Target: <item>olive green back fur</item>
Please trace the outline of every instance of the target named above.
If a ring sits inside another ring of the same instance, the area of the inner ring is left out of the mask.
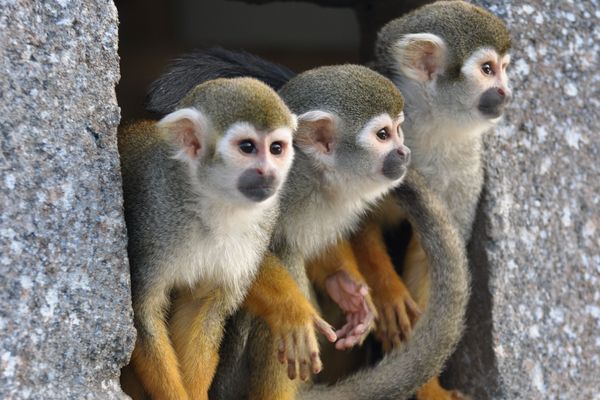
[[[389,66],[394,64],[392,49],[397,41],[404,35],[418,33],[430,33],[439,36],[448,44],[449,55],[447,60],[449,71],[454,71],[462,65],[466,58],[479,48],[488,47],[495,49],[499,54],[503,55],[507,53],[511,46],[511,40],[509,32],[504,22],[489,12],[477,6],[461,1],[440,1],[419,8],[403,17],[395,19],[382,28],[378,36],[375,53],[379,63]]]

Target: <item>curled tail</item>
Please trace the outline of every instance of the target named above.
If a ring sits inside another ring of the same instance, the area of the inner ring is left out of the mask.
[[[270,62],[259,57],[243,51],[232,51],[221,48],[213,48],[206,50],[197,50],[182,56],[172,61],[165,73],[152,83],[145,99],[145,109],[161,117],[173,111],[178,102],[194,87],[206,81],[218,78],[251,77],[258,79],[277,90],[296,75],[293,71],[284,66]]]
[[[415,232],[420,236],[422,246],[429,260],[431,275],[431,292],[428,306],[415,328],[411,340],[403,347],[385,356],[381,362],[372,368],[365,369],[331,386],[314,386],[300,393],[298,398],[304,400],[339,400],[343,399],[370,400],[399,399],[411,397],[417,389],[438,373],[446,359],[450,356],[463,332],[465,311],[469,294],[470,280],[465,253],[465,246],[453,225],[446,209],[433,193],[428,190],[422,178],[412,170],[402,185],[396,189],[395,197],[407,214]]]

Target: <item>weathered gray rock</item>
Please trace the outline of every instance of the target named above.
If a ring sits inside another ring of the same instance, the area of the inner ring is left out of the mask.
[[[116,146],[116,128],[120,119],[114,88],[119,78],[117,14],[112,1],[72,0],[42,1],[20,1],[0,0],[0,130],[2,134],[0,166],[0,398],[69,399],[97,398],[104,399],[123,397],[118,382],[119,368],[127,362],[134,341],[134,331],[132,327],[125,229],[122,214],[121,181]]]
[[[474,394],[476,399],[495,398],[522,399],[599,399],[600,373],[600,115],[600,76],[598,72],[600,48],[600,14],[597,1],[514,1],[502,2],[476,1],[507,21],[513,34],[514,48],[511,73],[515,98],[506,120],[495,132],[486,136],[487,183],[471,248],[475,285],[467,334],[448,368],[447,382]]]

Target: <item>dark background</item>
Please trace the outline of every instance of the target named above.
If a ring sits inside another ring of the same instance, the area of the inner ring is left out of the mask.
[[[116,0],[120,22],[119,52],[121,59],[121,80],[117,88],[118,102],[122,109],[122,120],[147,116],[143,109],[143,100],[148,86],[161,72],[172,58],[196,48],[220,46],[232,49],[243,49],[271,60],[284,64],[298,72],[322,65],[363,62],[369,59],[376,32],[386,22],[419,5],[431,1],[358,0],[271,1],[267,0]]]

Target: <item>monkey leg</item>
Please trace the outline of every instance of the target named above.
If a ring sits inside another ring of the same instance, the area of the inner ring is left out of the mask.
[[[413,325],[421,314],[421,309],[413,299],[411,293],[397,274],[387,251],[379,224],[369,220],[350,240],[360,269],[372,291],[373,299],[379,316],[377,327],[377,334],[386,350],[399,345],[402,340],[409,340]]]
[[[314,307],[302,292],[296,282],[282,265],[278,258],[269,253],[265,257],[260,267],[258,276],[248,292],[244,305],[249,312],[261,318],[268,326],[277,351],[273,356],[273,360],[278,360],[283,364],[287,363],[287,372],[290,379],[294,379],[299,375],[301,380],[307,380],[311,372],[318,373],[322,368],[315,328],[327,337],[329,341],[336,341],[336,336],[331,326],[320,317]],[[285,370],[282,365],[274,364],[278,370]]]
[[[182,290],[176,293],[173,304],[173,311],[169,324],[169,328],[174,347],[180,363],[180,368],[184,384],[191,399],[198,400],[207,400],[209,388],[214,376],[218,362],[218,349],[223,336],[224,323],[227,313],[232,307],[225,301],[226,297],[221,289],[213,290],[207,293],[199,287],[194,290]]]
[[[406,284],[419,306],[423,310],[427,307],[430,291],[430,283],[429,266],[426,255],[417,236],[413,235],[409,244],[405,258],[403,278],[405,279]],[[440,384],[438,375],[430,380],[417,391],[416,396],[417,400],[461,400],[469,398],[459,391],[444,389]]]
[[[255,320],[252,333],[249,338],[248,346],[253,364],[250,376],[249,400],[292,400],[296,398],[296,395],[301,384],[301,380],[297,379],[289,379],[287,371],[277,360],[277,356],[279,352],[276,339],[262,321]]]
[[[135,373],[131,365],[127,365],[121,369],[120,382],[121,387],[123,391],[134,400],[147,400],[148,397],[145,391]]]
[[[146,293],[144,304],[138,304],[134,301],[135,318],[138,335],[131,359],[131,363],[137,376],[141,382],[146,392],[155,400],[167,399],[172,400],[187,400],[188,396],[183,384],[179,369],[176,355],[169,338],[167,328],[164,321],[164,310],[168,302],[167,297],[163,291],[157,291],[154,295]]]

